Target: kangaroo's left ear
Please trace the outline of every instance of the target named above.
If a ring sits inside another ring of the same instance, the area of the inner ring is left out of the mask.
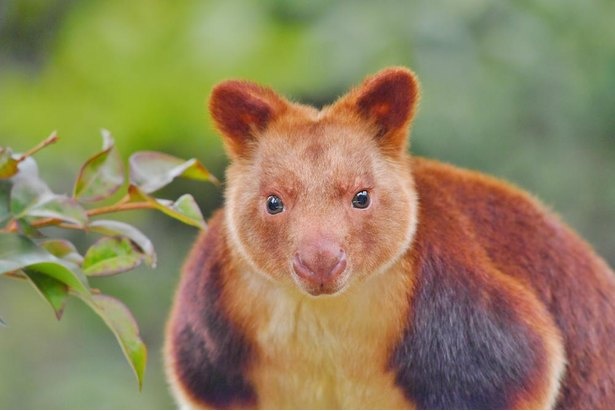
[[[252,151],[257,144],[261,133],[288,108],[288,103],[271,89],[254,83],[238,80],[228,80],[215,86],[212,92],[209,103],[209,109],[216,127],[222,135],[225,146],[231,158],[249,157]]]
[[[420,93],[418,80],[413,72],[404,67],[392,67],[383,70],[364,80],[362,84],[344,96],[331,108],[334,112],[349,111],[354,115],[367,122],[375,128],[376,133],[375,137],[383,150],[389,154],[396,155],[405,152],[409,125],[414,115]]]

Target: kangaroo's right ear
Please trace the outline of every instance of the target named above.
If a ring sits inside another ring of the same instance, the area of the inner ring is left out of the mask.
[[[247,156],[253,148],[260,133],[264,131],[270,123],[288,107],[288,103],[272,90],[247,81],[230,80],[221,83],[214,87],[209,102],[209,109],[217,129],[223,135],[225,145],[230,156],[234,158]]]
[[[365,79],[362,84],[352,90],[336,102],[332,108],[334,115],[353,115],[374,127],[374,137],[383,151],[394,156],[402,155],[406,150],[406,143],[408,135],[408,127],[413,118],[420,95],[419,84],[415,74],[405,67],[391,67],[380,71],[376,74]]]

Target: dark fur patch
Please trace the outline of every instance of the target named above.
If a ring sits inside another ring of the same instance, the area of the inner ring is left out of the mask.
[[[468,268],[428,252],[420,262],[418,283],[413,303],[411,325],[394,355],[392,363],[397,370],[397,382],[420,409],[494,409],[511,408],[519,391],[527,391],[536,368],[541,369],[543,346],[537,336],[521,321],[503,292],[484,283]]]
[[[245,381],[239,368],[234,367],[236,362],[241,362],[242,354],[229,356],[222,355],[212,358],[211,352],[207,349],[202,337],[195,333],[189,325],[185,325],[176,337],[177,350],[176,355],[181,380],[194,398],[217,409],[228,409],[235,408],[239,405],[250,405],[255,403],[255,394],[251,386]],[[228,361],[227,366],[221,359],[226,357]],[[238,349],[236,345],[231,350]]]
[[[194,399],[215,408],[235,408],[240,405],[251,407],[256,403],[256,395],[253,389],[243,376],[251,354],[251,348],[242,332],[231,322],[226,314],[221,296],[222,290],[222,271],[224,270],[222,254],[219,246],[221,233],[219,217],[216,222],[210,223],[209,232],[198,248],[199,254],[186,269],[187,280],[182,284],[179,297],[181,305],[176,316],[172,335],[176,361],[175,367],[180,381]]]
[[[483,248],[492,264],[501,272],[523,284],[527,284],[548,310],[561,334],[565,349],[566,367],[555,408],[568,409],[607,409],[615,407],[615,351],[612,347],[615,339],[615,277],[612,270],[592,252],[591,248],[555,217],[539,207],[533,199],[503,182],[463,170],[429,161],[415,158],[415,176],[424,212],[436,208],[445,192],[453,197],[452,201],[461,212],[468,217],[474,227],[475,240],[471,243]],[[435,221],[444,214],[444,210],[437,210],[423,220]],[[449,241],[449,247],[460,247],[469,242]]]

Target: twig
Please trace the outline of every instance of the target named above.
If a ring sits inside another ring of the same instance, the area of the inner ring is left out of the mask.
[[[12,271],[2,274],[4,275],[11,278],[23,280],[29,279],[28,278],[26,275],[19,271]]]
[[[99,208],[90,210],[86,213],[90,217],[114,212],[127,211],[137,209],[148,209],[157,208],[153,204],[146,202],[137,202],[133,203],[120,203],[109,206]]]
[[[152,209],[157,208],[153,204],[146,202],[125,203],[123,200],[115,204],[90,210],[87,211],[87,216],[90,217],[116,212],[127,211],[138,209]],[[55,225],[61,228],[70,229],[81,230],[85,227],[76,224],[62,223],[63,220],[56,218],[45,218],[33,221],[30,225],[34,228],[40,228]],[[14,233],[18,231],[18,223],[15,221],[11,221],[5,228],[1,229],[0,232]]]
[[[53,131],[47,138],[20,156],[16,161],[20,162],[33,155],[37,152],[46,147],[58,141],[59,138],[56,131]]]

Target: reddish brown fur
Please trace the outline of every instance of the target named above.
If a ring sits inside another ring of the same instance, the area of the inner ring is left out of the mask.
[[[246,154],[250,146],[251,134],[264,130],[273,118],[282,114],[286,106],[282,99],[271,90],[252,83],[240,81],[231,81],[224,83],[223,87],[216,87],[212,92],[211,102],[216,102],[209,107],[219,129],[229,138],[225,140],[229,152],[233,155]]]
[[[476,227],[476,241],[486,252],[499,269],[532,289],[536,295],[553,315],[555,322],[563,335],[568,366],[558,406],[564,408],[612,408],[615,404],[615,378],[614,374],[615,352],[610,346],[615,338],[615,322],[607,320],[615,318],[614,300],[615,294],[615,285],[613,273],[602,259],[595,255],[589,246],[535,200],[504,183],[476,173],[463,172],[451,167],[429,162],[424,173],[429,173],[443,190],[454,195],[459,208],[468,216]],[[486,192],[497,189],[498,196],[488,196]],[[516,204],[512,211],[507,204]],[[534,271],[523,269],[532,266]],[[510,233],[503,237],[502,232]]]
[[[185,268],[168,329],[166,356],[170,378],[180,402],[192,406],[229,407],[542,408],[612,408],[615,404],[615,351],[609,347],[615,336],[615,282],[613,272],[589,247],[535,199],[502,181],[428,160],[408,157],[405,153],[407,129],[415,111],[419,93],[415,76],[405,68],[392,68],[373,76],[334,104],[320,111],[286,101],[269,89],[246,82],[230,81],[215,87],[210,103],[211,113],[233,160],[227,175],[226,208],[210,222],[210,230],[199,238]],[[347,271],[332,285],[333,296],[309,297],[307,285],[293,273],[292,256],[303,247],[313,247],[320,240],[340,245],[348,257]],[[372,204],[365,210],[352,209],[351,200],[360,189],[370,191]],[[264,205],[268,195],[278,195],[286,206],[282,213],[269,216]]]
[[[544,400],[548,395],[550,380],[544,377],[550,374],[551,361],[560,355],[560,332],[545,307],[541,304],[529,283],[519,282],[500,266],[500,261],[494,260],[481,243],[478,236],[487,232],[493,235],[506,236],[511,227],[500,227],[475,223],[472,218],[463,208],[468,207],[467,201],[487,201],[491,198],[512,195],[516,196],[514,204],[521,208],[530,207],[538,211],[541,207],[533,202],[529,198],[508,185],[494,179],[427,160],[415,158],[412,167],[421,201],[421,211],[419,228],[415,239],[414,260],[419,267],[421,260],[437,257],[443,261],[452,273],[464,268],[464,277],[452,280],[472,283],[470,291],[472,300],[478,304],[493,305],[490,310],[503,305],[517,315],[524,324],[517,332],[524,335],[524,339],[532,341],[535,358],[532,370],[526,374],[527,380],[520,390],[510,393],[508,402],[501,405],[505,408],[544,408]],[[544,217],[539,215],[533,224],[541,224]],[[504,206],[498,213],[507,212],[508,206]],[[517,216],[517,209],[509,211]],[[437,281],[446,281],[442,278]]]

